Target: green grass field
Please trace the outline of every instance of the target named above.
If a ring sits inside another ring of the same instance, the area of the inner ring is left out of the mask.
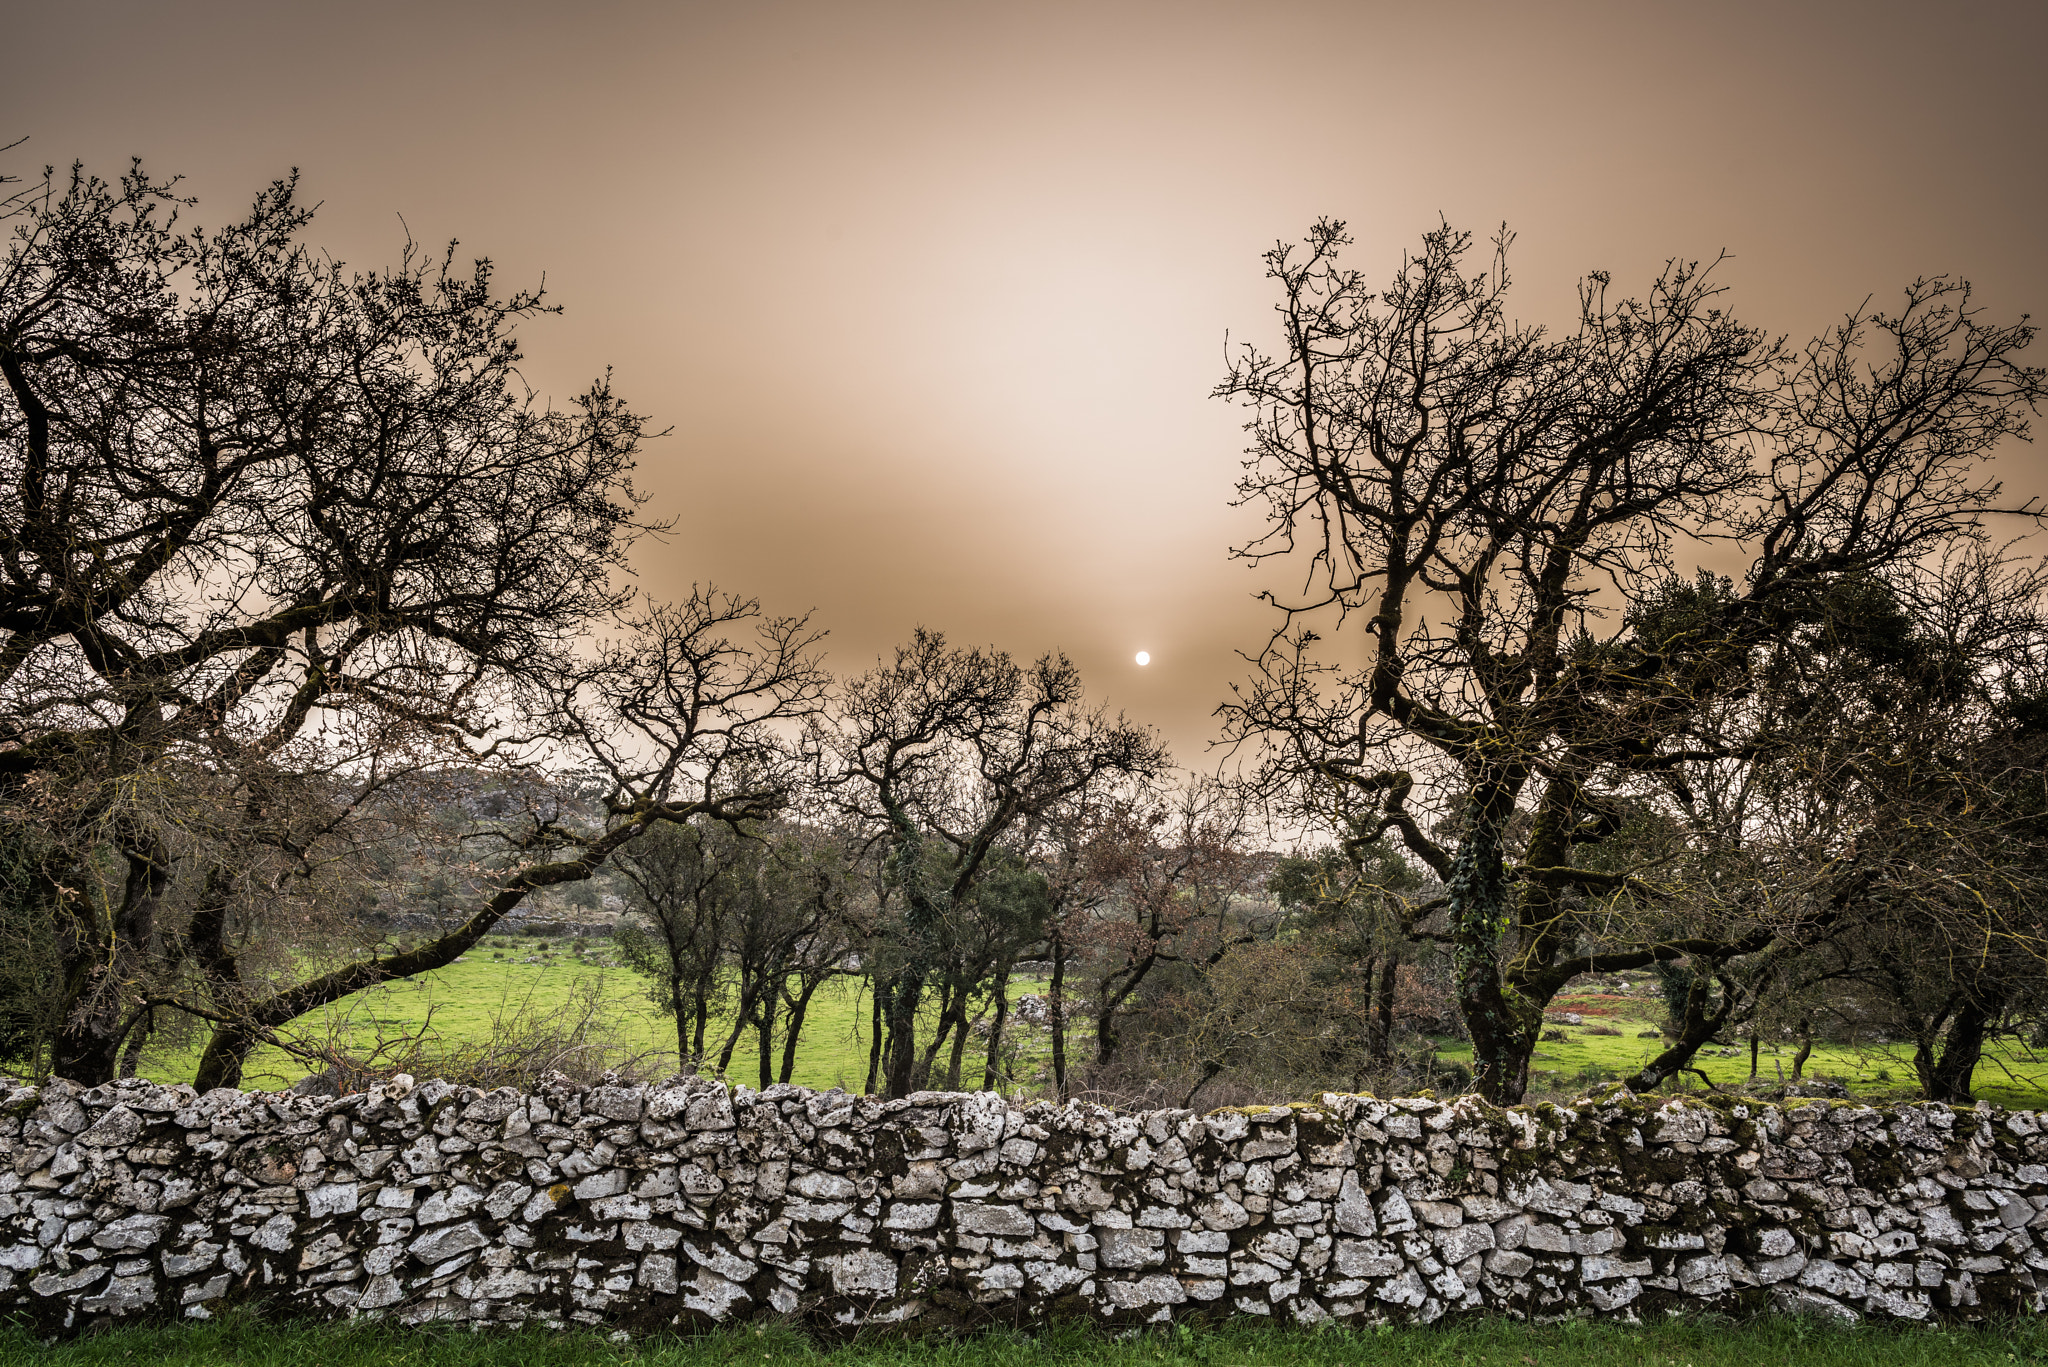
[[[309,1037],[333,1030],[350,1038],[357,1050],[425,1029],[442,1042],[485,1038],[522,1012],[534,1017],[567,1011],[579,990],[598,995],[607,1029],[623,1047],[663,1057],[649,1060],[656,1070],[674,1067],[674,1025],[647,998],[647,980],[611,961],[608,942],[506,936],[491,938],[446,968],[369,990],[293,1027]],[[1662,1001],[1640,990],[1620,995],[1596,990],[1559,997],[1553,1009],[1580,1013],[1586,1024],[1558,1026],[1567,1038],[1538,1046],[1530,1096],[1578,1094],[1591,1086],[1630,1074],[1662,1047],[1652,1032],[1663,1017]],[[846,977],[823,987],[809,1010],[792,1080],[806,1086],[859,1090],[867,1078],[869,1002],[858,980]],[[1805,1073],[1842,1080],[1855,1093],[1877,1101],[1917,1097],[1910,1048],[1901,1045],[1852,1047],[1817,1041]],[[1976,1094],[2006,1107],[2048,1108],[2048,1059],[2001,1040],[1976,1071]],[[253,1088],[285,1087],[306,1075],[308,1066],[280,1049],[264,1048],[252,1057],[242,1085]],[[1749,1077],[1747,1046],[1732,1051],[1704,1050],[1694,1061],[1718,1085],[1740,1084]],[[145,1055],[143,1074],[164,1082],[190,1081],[197,1065],[195,1046]],[[1020,1027],[1010,1032],[1022,1055],[1017,1075],[1026,1078],[1049,1049],[1044,1033]],[[728,1074],[739,1083],[758,1081],[758,1047],[750,1034],[737,1045]],[[1768,1081],[1790,1071],[1795,1046],[1766,1041],[1761,1048],[1760,1073]],[[979,1041],[972,1041],[963,1067],[963,1086],[980,1086],[983,1061]],[[1470,1064],[1470,1043],[1443,1036],[1434,1041],[1441,1058]],[[731,1024],[715,1019],[707,1039],[715,1050]],[[1043,983],[1018,978],[1011,993],[1043,992]],[[1620,1034],[1591,1033],[1603,1024]]]
[[[294,1022],[293,1031],[305,1037],[344,1035],[358,1052],[424,1029],[445,1042],[485,1038],[519,1015],[544,1016],[569,1010],[579,989],[600,997],[607,1031],[624,1047],[662,1057],[650,1061],[658,1071],[673,1070],[676,1051],[675,1023],[649,1000],[647,979],[611,961],[605,940],[592,940],[580,951],[572,941],[509,936],[490,938],[448,967],[362,992],[323,1013]],[[791,1081],[820,1089],[836,1086],[858,1091],[866,1081],[869,1056],[869,1000],[857,979],[841,978],[823,986],[809,1007]],[[244,1088],[280,1089],[306,1076],[310,1066],[283,1050],[266,1046],[251,1056],[243,1078]],[[199,1058],[196,1044],[144,1055],[142,1074],[164,1083],[191,1081]],[[737,1043],[728,1072],[734,1081],[758,1082],[758,1043],[750,1031]],[[980,1087],[986,1044],[970,1040],[963,1066],[963,1087]],[[1042,1033],[1020,1028],[1011,1032],[1027,1066],[1046,1050]],[[715,1052],[731,1028],[730,1017],[714,1019],[706,1043]],[[1013,979],[1012,994],[1044,990],[1035,980]],[[775,1043],[775,1067],[779,1076],[782,1043]]]
[[[1585,991],[1557,998],[1552,1010],[1582,1014],[1584,1026],[1558,1025],[1566,1039],[1541,1043],[1533,1061],[1531,1088],[1575,1092],[1598,1082],[1628,1076],[1663,1048],[1662,1040],[1642,1035],[1654,1029],[1664,1016],[1662,1001],[1638,992],[1621,995]],[[1846,1045],[1817,1041],[1804,1071],[1807,1077],[1823,1076],[1844,1082],[1854,1094],[1876,1100],[1905,1100],[1919,1096],[1910,1045]],[[2010,1108],[2048,1108],[2048,1058],[2000,1040],[1976,1070],[1976,1095]],[[1745,1040],[1727,1056],[1710,1046],[1695,1057],[1695,1064],[1717,1085],[1737,1085],[1749,1079],[1749,1052]],[[1766,1040],[1760,1047],[1759,1075],[1769,1082],[1790,1074],[1797,1045]],[[1445,1037],[1437,1042],[1440,1056],[1470,1065],[1470,1043]],[[1589,1033],[1601,1024],[1620,1031],[1619,1036]]]
[[[1730,1367],[1974,1367],[2048,1360],[2048,1326],[2027,1322],[1961,1329],[1843,1327],[1786,1317],[1740,1324],[1676,1320],[1647,1325],[1572,1323],[1541,1328],[1486,1318],[1420,1329],[1294,1331],[1238,1322],[1211,1330],[1178,1329],[1113,1339],[1079,1326],[1055,1326],[1036,1336],[997,1332],[962,1339],[862,1340],[825,1345],[780,1328],[732,1330],[702,1337],[615,1341],[595,1333],[534,1330],[516,1333],[397,1329],[375,1325],[283,1327],[250,1319],[215,1325],[120,1329],[54,1346],[0,1331],[0,1364],[52,1367],[297,1367],[331,1361],[361,1367],[796,1367],[1233,1367]]]

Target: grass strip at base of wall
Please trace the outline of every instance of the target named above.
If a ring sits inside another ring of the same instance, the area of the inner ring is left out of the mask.
[[[216,1324],[119,1328],[48,1346],[21,1332],[0,1330],[0,1367],[438,1367],[1035,1367],[1513,1367],[1954,1367],[2048,1361],[2048,1322],[2032,1320],[1959,1328],[1851,1326],[1791,1317],[1765,1318],[1743,1324],[1684,1319],[1641,1325],[1586,1322],[1536,1327],[1502,1319],[1478,1319],[1427,1328],[1297,1330],[1250,1322],[1206,1330],[1166,1329],[1114,1340],[1082,1324],[1054,1326],[1036,1334],[989,1332],[965,1338],[863,1339],[824,1345],[785,1329],[741,1327],[699,1336],[617,1340],[589,1331],[529,1329],[494,1331],[378,1325],[280,1325],[241,1316]]]

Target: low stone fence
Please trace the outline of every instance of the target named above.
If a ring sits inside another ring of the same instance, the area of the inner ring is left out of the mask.
[[[1248,1313],[1303,1323],[1417,1321],[1479,1311],[1534,1318],[1655,1315],[1679,1310],[1956,1319],[2040,1309],[2048,1208],[2048,1140],[2033,1112],[1645,1099],[1615,1089],[1564,1108],[1332,1095],[1289,1108],[1132,1114],[930,1092],[893,1102],[777,1086],[760,1092],[686,1078],[658,1087],[547,1085],[529,1094],[399,1080],[335,1099],[122,1083],[93,1088],[0,1086],[0,1308],[62,1333],[114,1316],[205,1317],[254,1301],[268,1314],[581,1323],[633,1330],[763,1317],[793,1317],[820,1329],[893,1323],[908,1331],[1079,1315],[1124,1325]]]

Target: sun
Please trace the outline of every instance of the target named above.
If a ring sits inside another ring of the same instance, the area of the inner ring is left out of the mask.
[[[1136,653],[1135,660],[1136,664],[1142,667],[1149,665],[1151,657],[1148,652],[1142,650]]]

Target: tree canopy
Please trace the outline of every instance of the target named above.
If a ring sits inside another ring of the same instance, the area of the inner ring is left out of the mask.
[[[602,377],[558,407],[521,379],[519,331],[555,309],[539,291],[500,291],[490,263],[404,244],[392,269],[354,273],[307,244],[311,214],[285,179],[221,228],[191,227],[192,202],[137,166],[115,181],[51,172],[0,203],[0,480],[17,492],[0,514],[0,1053],[91,1083],[128,1071],[159,1031],[203,1036],[197,1083],[235,1085],[248,1055],[324,1005],[453,962],[538,893],[582,885],[588,909],[623,908],[616,946],[674,1020],[678,1062],[725,1072],[752,1030],[761,1083],[791,1078],[812,998],[836,978],[868,985],[870,1089],[968,1086],[968,1043],[985,1037],[984,1087],[1009,1079],[1012,971],[1043,961],[1054,1092],[1189,1103],[1234,1085],[1381,1085],[1435,1073],[1420,1032],[1469,1031],[1475,1088],[1498,1103],[1522,1098],[1548,1006],[1580,974],[1656,970],[1670,1021],[1629,1082],[1660,1086],[1728,1031],[1873,1025],[1911,1044],[1922,1091],[1959,1100],[1995,1034],[2048,1002],[2048,570],[1998,533],[2039,523],[1992,475],[2000,450],[2027,437],[2044,389],[2029,323],[1992,321],[1961,282],[1932,277],[1796,346],[1738,321],[1710,264],[1674,260],[1633,296],[1591,273],[1565,330],[1515,320],[1505,230],[1488,244],[1440,225],[1379,286],[1345,264],[1340,222],[1267,254],[1280,340],[1234,353],[1218,395],[1249,410],[1241,498],[1267,517],[1240,557],[1305,573],[1221,714],[1242,771],[1183,778],[1152,731],[1088,698],[1075,663],[1053,650],[1027,663],[926,630],[854,677],[830,679],[811,622],[702,585],[666,602],[632,583],[633,546],[658,531],[631,479],[647,424]],[[1089,1061],[1069,1070],[1071,1018],[1091,1017]],[[392,935],[390,898],[425,935]]]
[[[2019,360],[2033,329],[1987,321],[1961,282],[1917,280],[1894,312],[1858,310],[1811,343],[1792,348],[1740,323],[1725,307],[1712,267],[1674,260],[1638,297],[1617,297],[1603,273],[1582,282],[1576,328],[1556,336],[1509,313],[1508,234],[1475,261],[1472,235],[1445,225],[1428,233],[1384,288],[1339,263],[1345,228],[1327,220],[1265,258],[1279,293],[1280,344],[1240,351],[1218,393],[1251,409],[1242,499],[1265,507],[1269,529],[1240,555],[1307,559],[1312,591],[1294,602],[1225,713],[1235,737],[1267,746],[1266,790],[1335,817],[1355,842],[1390,833],[1446,886],[1441,929],[1474,1045],[1478,1089],[1496,1102],[1520,1099],[1546,1002],[1575,974],[1692,956],[1713,964],[1790,948],[1871,896],[1878,843],[1867,821],[1836,829],[1797,898],[1773,896],[1762,833],[1731,794],[1762,782],[1792,782],[1817,743],[1814,712],[1795,722],[1792,679],[1819,654],[1843,670],[1874,669],[1893,628],[1864,602],[1914,603],[1945,556],[1985,540],[2000,490],[1979,468],[2003,441],[2025,437],[2044,376]],[[1740,582],[1686,574],[1685,559],[1714,546],[1748,558]],[[1654,825],[1677,847],[1602,860]],[[1356,642],[1357,667],[1332,659],[1324,634]],[[2031,626],[2001,647],[2038,660]],[[1753,877],[1718,876],[1746,857]]]
[[[311,216],[288,179],[263,190],[246,216],[214,230],[184,225],[191,203],[137,166],[116,182],[51,172],[4,203],[11,234],[0,276],[0,481],[17,491],[0,521],[0,804],[34,836],[30,905],[46,907],[62,970],[51,1007],[53,1067],[88,1082],[112,1076],[122,1044],[158,1004],[204,1013],[221,1027],[202,1079],[231,1082],[255,1034],[338,993],[448,961],[530,887],[582,875],[646,823],[710,798],[745,755],[759,773],[767,717],[800,713],[817,680],[800,622],[760,621],[753,605],[703,591],[682,605],[637,604],[625,553],[650,528],[630,479],[644,423],[601,378],[563,409],[541,402],[520,380],[516,325],[553,309],[538,292],[497,293],[490,264],[406,247],[396,268],[351,274],[302,240]],[[234,930],[342,856],[364,821],[391,815],[395,784],[438,771],[546,759],[588,767],[603,815],[580,831],[553,810],[533,813],[482,922],[396,963],[368,955],[279,992],[243,982]],[[760,626],[761,650],[727,636]]]

